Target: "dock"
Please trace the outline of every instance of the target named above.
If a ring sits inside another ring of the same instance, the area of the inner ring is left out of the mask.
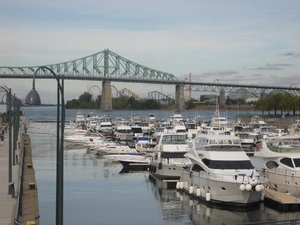
[[[38,192],[35,177],[34,165],[32,163],[30,136],[25,132],[20,130],[18,138],[18,146],[15,152],[15,161],[11,165],[11,175],[12,181],[9,182],[9,143],[9,132],[6,128],[4,133],[2,132],[3,137],[0,142],[0,218],[0,224],[3,225],[22,224],[39,225],[39,219]],[[22,172],[21,168],[23,162],[23,183],[20,178]],[[24,152],[24,161],[21,159]]]
[[[265,205],[278,211],[285,212],[295,212],[300,211],[300,198],[298,198],[294,196],[280,192],[274,190],[269,188],[265,188],[267,189],[264,189],[265,198],[264,199],[264,203]]]

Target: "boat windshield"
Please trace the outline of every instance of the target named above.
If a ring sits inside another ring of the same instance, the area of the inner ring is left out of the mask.
[[[186,144],[185,135],[165,135],[163,136],[162,137],[161,144]]]
[[[205,146],[205,150],[208,151],[244,151],[241,146],[237,146],[231,145],[233,146],[227,145],[218,145],[214,146]]]
[[[184,155],[186,152],[181,152],[177,153],[171,152],[162,152],[161,154],[161,158],[185,158]]]
[[[203,159],[203,161],[209,168],[216,169],[252,169],[254,168],[250,160],[236,161],[221,161],[215,160]]]
[[[300,167],[300,158],[295,158],[293,159],[294,161],[295,167]]]

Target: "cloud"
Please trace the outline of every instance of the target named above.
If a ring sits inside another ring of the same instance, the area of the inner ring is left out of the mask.
[[[250,68],[250,70],[263,70],[261,71],[270,70],[282,70],[282,68],[270,66],[268,67],[262,67]]]
[[[290,66],[294,66],[294,65],[286,63],[279,63],[271,64],[269,63],[265,65],[268,67],[275,67],[280,66],[278,67],[282,66],[280,67]]]
[[[286,56],[299,57],[300,57],[300,53],[299,53],[288,52],[282,55]]]

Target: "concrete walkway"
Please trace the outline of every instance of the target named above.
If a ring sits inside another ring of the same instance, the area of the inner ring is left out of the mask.
[[[9,174],[9,160],[8,162],[9,154],[9,133],[5,131],[4,136],[4,141],[0,141],[0,210],[0,224],[5,225],[9,225],[14,224],[14,220],[16,213],[17,197],[19,182],[19,170],[20,166],[17,164],[12,166],[12,181],[13,181],[17,182],[14,184],[15,190],[15,197],[13,198],[11,194],[9,194],[8,180]]]
[[[12,182],[14,182],[14,192],[10,195],[9,182],[8,178],[9,176],[9,133],[5,131],[4,136],[4,141],[0,141],[0,225],[10,225],[14,224],[14,220],[16,216],[16,212],[18,197],[19,189],[20,169],[21,161],[20,154],[20,150],[16,150],[16,154],[18,157],[18,163],[16,159],[14,166],[12,163]],[[27,224],[39,224],[39,219],[36,217],[39,217],[37,188],[36,184],[34,168],[32,164],[30,138],[28,134],[22,133],[19,138],[21,141],[21,149],[24,149],[26,152],[24,173],[23,190],[22,216],[19,217],[19,221],[23,224],[25,224],[29,221],[33,222]],[[30,188],[29,184],[35,184],[35,188]]]

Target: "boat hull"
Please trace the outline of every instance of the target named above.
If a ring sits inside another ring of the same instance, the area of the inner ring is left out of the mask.
[[[283,193],[287,193],[290,195],[300,198],[300,190],[299,186],[300,182],[300,175],[295,172],[277,168],[278,169],[269,169],[264,171],[260,171],[261,173],[265,173],[266,177],[268,178],[269,182],[268,181],[269,188]]]
[[[249,207],[257,204],[261,201],[263,197],[263,193],[262,191],[264,187],[263,185],[258,183],[251,185],[251,189],[246,189],[246,184],[240,179],[236,179],[236,176],[231,176],[226,178],[221,175],[213,175],[208,173],[202,172],[182,172],[181,180],[178,184],[178,189],[182,189],[183,191],[188,193],[194,197],[200,200],[214,204],[226,205],[234,207]],[[244,184],[243,188],[240,187]],[[259,186],[256,190],[256,188],[259,184]]]

